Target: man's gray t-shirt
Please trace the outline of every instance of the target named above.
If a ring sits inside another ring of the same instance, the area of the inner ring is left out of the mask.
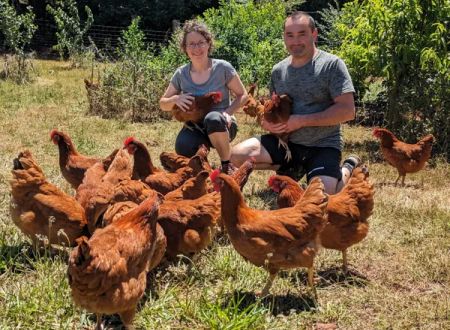
[[[342,94],[355,91],[345,63],[335,55],[319,50],[310,62],[299,68],[295,68],[290,65],[291,60],[290,56],[274,66],[272,72],[270,89],[278,94],[288,94],[293,100],[292,114],[310,114],[320,112],[325,110],[333,104],[333,99]],[[295,131],[290,134],[290,141],[294,143],[306,146],[321,147],[331,147],[342,150],[343,146],[343,142],[340,124],[329,126],[304,127]]]
[[[212,107],[212,110],[222,111],[226,109],[230,106],[230,97],[227,85],[233,77],[237,74],[235,69],[229,62],[218,59],[212,59],[212,64],[211,73],[209,78],[204,84],[195,84],[192,80],[190,73],[191,66],[190,62],[178,68],[175,72],[170,81],[177,90],[179,92],[186,93],[190,93],[196,96],[204,95],[209,92],[222,91],[222,101]]]

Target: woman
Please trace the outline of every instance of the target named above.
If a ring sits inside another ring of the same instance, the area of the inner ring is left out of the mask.
[[[213,37],[205,25],[196,21],[189,21],[184,24],[180,49],[189,57],[190,62],[178,68],[175,72],[166,91],[160,100],[160,106],[163,111],[171,111],[176,104],[182,111],[186,111],[196,95],[203,95],[209,92],[216,91],[222,91],[222,101],[214,105],[212,111],[208,113],[200,125],[183,127],[176,138],[175,149],[178,154],[190,157],[195,154],[199,146],[203,144],[216,149],[221,160],[223,172],[231,174],[235,168],[230,162],[231,150],[230,142],[235,138],[237,131],[237,123],[233,114],[247,101],[247,93],[236,71],[231,64],[226,61],[209,57],[213,47]],[[230,103],[230,91],[235,95],[235,99]]]

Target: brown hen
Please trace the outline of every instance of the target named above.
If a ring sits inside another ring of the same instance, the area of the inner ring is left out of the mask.
[[[251,117],[256,117],[259,122],[264,112],[264,107],[263,103],[259,100],[255,98],[255,92],[257,85],[252,83],[249,87],[248,92],[248,98],[246,102],[243,107],[243,109],[244,113],[245,113]]]
[[[127,329],[131,328],[137,304],[142,297],[147,283],[147,274],[151,267],[159,262],[165,247],[165,240],[162,231],[157,224],[159,201],[158,194],[154,193],[138,206],[107,227],[97,230],[89,240],[84,237],[80,239],[78,247],[73,250],[69,258],[68,277],[72,295],[75,303],[89,311],[97,314],[97,328],[102,328],[101,314],[113,314],[118,313],[124,325]]]
[[[165,201],[173,200],[171,201],[180,200],[191,200],[196,199],[208,193],[211,187],[208,183],[209,176],[209,172],[205,171],[202,171],[197,174],[197,176],[189,179],[178,188],[168,193],[164,197]]]
[[[54,129],[50,132],[50,137],[53,143],[58,146],[59,154],[59,165],[63,176],[75,190],[81,184],[86,170],[100,160],[99,158],[91,157],[83,155],[78,152],[69,135],[61,131]]]
[[[10,212],[14,222],[26,236],[32,239],[35,245],[42,245],[39,236],[47,237],[49,244],[75,245],[75,239],[88,233],[85,229],[87,223],[85,217],[84,210],[78,202],[72,197],[68,195],[46,180],[44,173],[32,156],[30,151],[26,150],[18,154],[18,158],[14,159],[14,166],[12,172],[13,177],[10,182],[12,195]]]
[[[189,162],[190,158],[178,154],[174,152],[162,152],[160,155],[160,161],[165,170],[169,172],[174,172],[178,169],[187,166],[188,162]],[[195,155],[199,155],[203,162],[203,169],[209,172],[212,170],[207,158],[209,150],[206,146],[202,144],[197,151]]]
[[[214,104],[220,103],[222,100],[222,94],[219,90],[215,92],[210,92],[204,95],[198,96],[194,96],[194,99],[189,107],[188,111],[183,111],[175,105],[173,111],[172,109],[172,114],[175,119],[181,122],[185,122],[200,123],[204,118],[211,110]]]
[[[347,257],[347,249],[363,240],[367,236],[369,227],[368,223],[368,219],[372,213],[374,205],[374,191],[373,184],[368,181],[369,172],[366,167],[359,167],[354,169],[351,177],[348,182],[340,192],[334,195],[329,196],[327,208],[328,216],[328,221],[324,229],[320,234],[320,238],[322,246],[328,249],[332,249],[341,251],[343,256],[343,270],[347,271],[348,266]],[[283,208],[293,206],[300,199],[304,192],[293,178],[277,175],[269,178],[269,184],[275,192],[279,192],[277,203],[279,208]]]
[[[293,101],[287,94],[278,95],[274,92],[272,95],[271,99],[264,101],[264,108],[263,119],[268,122],[274,124],[283,123],[287,122],[291,114]],[[283,146],[286,150],[286,160],[289,161],[292,157],[291,152],[288,146],[289,133],[283,133],[281,134],[273,134],[279,138],[279,146],[277,147]]]
[[[318,238],[326,223],[326,211],[327,197],[324,193],[324,187],[319,178],[314,178],[311,182],[304,195],[293,207],[276,210],[258,210],[248,207],[237,184],[231,177],[216,170],[211,175],[211,179],[221,194],[221,208],[222,220],[231,241],[237,252],[250,262],[257,266],[263,267],[271,274],[261,294],[267,294],[279,270],[300,267],[307,267],[309,284],[313,287],[313,262],[320,245]]]
[[[394,134],[388,130],[383,128],[375,128],[373,131],[373,136],[381,140],[381,150],[386,161],[391,165],[396,168],[398,172],[398,176],[395,182],[395,186],[400,178],[402,178],[402,186],[404,186],[404,181],[407,173],[412,173],[417,172],[425,167],[425,165],[431,155],[432,145],[434,141],[433,135],[428,135],[423,138],[414,144],[409,144],[398,140]]]
[[[158,222],[164,230],[167,240],[167,249],[166,254],[169,259],[174,259],[178,254],[191,255],[199,252],[208,246],[211,242],[214,236],[217,223],[220,213],[220,195],[215,192],[200,196],[202,197],[192,200],[164,201],[160,208]]]

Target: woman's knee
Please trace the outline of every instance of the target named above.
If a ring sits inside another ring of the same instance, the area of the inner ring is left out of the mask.
[[[212,133],[219,132],[223,132],[227,131],[227,122],[225,118],[220,112],[216,111],[211,111],[205,116],[204,121],[204,125],[206,132],[208,135]]]
[[[188,157],[192,157],[197,151],[199,146],[203,144],[209,147],[210,143],[208,139],[200,132],[196,131],[191,131],[185,128],[183,128],[178,135],[175,142],[175,149],[176,153]]]
[[[192,157],[196,152],[198,148],[192,143],[189,143],[189,141],[184,141],[181,139],[177,139],[175,145],[175,150],[177,154],[182,155],[188,157]]]

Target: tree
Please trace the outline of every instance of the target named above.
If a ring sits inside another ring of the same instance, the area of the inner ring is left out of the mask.
[[[439,151],[449,156],[450,64],[448,31],[450,12],[450,2],[445,0],[369,0],[359,1],[355,0],[344,5],[341,11],[330,24],[332,33],[327,35],[334,43],[339,42],[334,51],[345,60],[357,85],[361,88],[368,86],[366,82],[378,78],[383,79],[387,93],[386,125],[402,133],[403,137],[413,140],[425,132],[433,132],[437,138]]]
[[[87,17],[83,28],[79,15],[75,0],[58,0],[55,8],[50,5],[47,5],[47,11],[51,13],[53,16],[57,25],[58,30],[56,34],[58,42],[54,47],[59,53],[62,58],[67,54],[72,62],[72,66],[79,66],[82,60],[83,55],[86,51],[84,44],[84,37],[93,22],[93,16],[89,7],[85,6],[85,10]]]

